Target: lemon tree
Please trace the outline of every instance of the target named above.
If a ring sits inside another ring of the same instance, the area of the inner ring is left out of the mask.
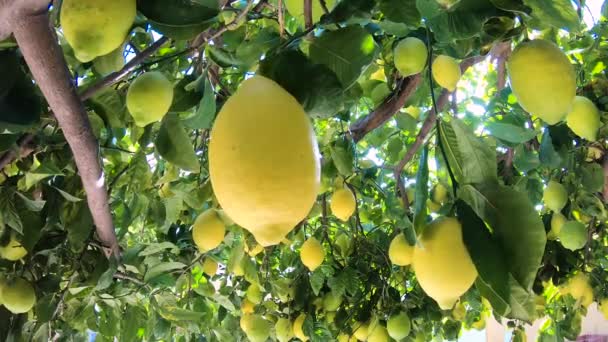
[[[515,340],[523,341],[528,326],[539,326],[540,341],[575,340],[585,329],[585,317],[597,304],[601,313],[608,311],[606,145],[608,100],[607,6],[600,1],[504,1],[452,0],[230,1],[63,1],[58,2],[6,1],[0,8],[0,119],[0,341],[75,340],[159,341],[199,339],[225,341],[413,341],[456,340],[470,329],[483,330],[493,318],[513,330]]]

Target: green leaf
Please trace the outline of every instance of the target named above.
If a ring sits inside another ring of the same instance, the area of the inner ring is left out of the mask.
[[[509,271],[526,291],[531,288],[543,255],[546,241],[546,233],[542,222],[526,194],[504,186],[493,183],[474,185],[464,185],[459,189],[458,197],[466,202],[475,212],[493,230],[493,238],[501,246],[505,256],[504,260],[508,261]]]
[[[485,225],[485,224],[465,202],[459,199],[456,203],[456,207],[458,218],[462,225],[463,229],[463,239],[477,270],[479,279],[477,282],[482,284],[480,290],[490,302],[494,311],[504,316],[509,310],[508,304],[510,295],[508,284],[509,271],[502,246],[495,239]]]
[[[453,117],[449,122],[441,121],[438,128],[441,132],[441,138],[442,146],[455,177],[460,184],[471,184],[489,182],[497,182],[496,152],[490,141],[480,139],[461,121]]]
[[[423,230],[426,224],[427,212],[428,186],[429,171],[428,164],[428,147],[426,144],[422,151],[419,161],[418,170],[416,176],[416,183],[414,199],[414,226],[415,232],[407,234],[407,229],[405,234],[410,245],[414,245],[416,241],[416,235],[419,235]]]
[[[520,145],[515,148],[514,153],[514,165],[519,171],[523,172],[527,172],[535,169],[539,167],[541,163],[540,162],[538,153],[533,149],[529,149],[523,145]]]
[[[176,1],[172,0],[139,0],[136,8],[150,20],[160,24],[178,26],[184,26],[202,23],[216,16],[219,12],[219,6],[217,1],[211,0],[180,0]]]
[[[548,168],[557,168],[562,164],[562,159],[555,149],[552,140],[551,136],[548,129],[543,134],[540,146],[539,154],[539,158],[542,165]]]
[[[536,132],[534,130],[526,129],[522,127],[506,123],[496,122],[490,122],[486,124],[486,128],[490,131],[493,136],[504,141],[517,144],[522,143],[528,141],[536,136]]]
[[[16,143],[20,137],[16,134],[0,134],[0,153],[1,153],[8,150],[13,148],[17,148]]]
[[[0,222],[1,226],[7,225],[17,232],[23,235],[23,225],[21,220],[12,201],[12,197],[4,191],[0,191]]]
[[[158,308],[158,313],[165,319],[173,322],[190,321],[200,321],[206,313],[184,309],[174,306],[163,306]]]
[[[510,288],[510,303],[511,311],[506,317],[515,319],[519,319],[531,323],[535,317],[535,305],[534,301],[535,295],[529,290],[524,289],[516,279],[511,275],[510,275],[508,284]]]
[[[315,64],[310,60],[299,50],[286,50],[274,55],[269,56],[260,63],[260,73],[276,82],[298,100],[308,114],[313,117],[324,118],[332,116],[342,109],[345,95],[340,82],[332,70],[321,64]]]
[[[325,280],[325,274],[321,271],[323,270],[318,268],[310,274],[310,284],[314,294],[318,296],[320,291],[324,284]]]
[[[78,202],[82,201],[82,199],[74,196],[65,191],[58,188],[54,186],[50,186],[54,189],[59,192],[61,196],[65,199],[70,202]]]
[[[353,172],[353,167],[355,156],[355,152],[353,144],[349,138],[344,137],[340,137],[330,145],[330,149],[332,160],[337,169],[341,175],[345,176],[350,176]]]
[[[179,248],[174,244],[168,241],[162,241],[164,242],[150,244],[143,250],[139,253],[139,256],[143,257],[160,253],[170,249],[173,254],[174,252],[174,254],[179,252]]]
[[[109,268],[103,273],[100,276],[96,286],[95,287],[95,291],[102,291],[106,289],[112,285],[113,281],[114,274],[116,273],[116,266],[112,264],[111,264]]]
[[[212,297],[214,301],[215,301],[230,312],[235,312],[236,308],[232,302],[230,301],[228,297],[222,295],[216,294],[215,293]]]
[[[532,9],[531,15],[535,20],[534,25],[538,28],[546,28],[552,26],[556,28],[569,30],[570,31],[578,31],[580,28],[580,20],[571,0],[523,0],[524,4],[528,6]]]
[[[389,20],[396,23],[401,23],[416,27],[420,24],[421,18],[420,14],[416,7],[416,0],[380,0],[378,5],[379,10],[384,13],[385,17]]]
[[[215,94],[211,85],[207,77],[204,77],[204,85],[203,96],[201,99],[196,112],[194,115],[183,120],[183,124],[187,127],[193,129],[207,129],[211,128],[214,119],[216,115],[216,103]]]
[[[199,171],[200,166],[191,141],[178,117],[169,113],[164,118],[155,143],[156,148],[158,152],[164,159],[186,171],[195,172]]]
[[[172,262],[163,262],[155,265],[149,268],[146,272],[144,276],[144,282],[147,282],[157,277],[166,273],[169,273],[173,271],[182,269],[187,266],[180,262],[176,262],[170,261]]]
[[[604,184],[604,172],[602,166],[596,163],[589,163],[581,166],[580,169],[581,183],[585,188],[587,190],[591,192],[599,192],[603,190]]]
[[[71,203],[67,201],[62,218],[63,223],[68,233],[68,239],[73,250],[80,250],[84,248],[84,244],[90,235],[93,228],[93,220],[89,208],[85,202]]]
[[[181,112],[189,110],[196,106],[202,100],[203,94],[198,91],[195,86],[194,89],[190,89],[192,84],[194,83],[198,83],[199,79],[198,79],[193,75],[185,75],[183,79],[178,82],[174,87],[174,95],[172,104],[169,111],[174,112]]]
[[[15,194],[20,198],[21,198],[25,206],[28,210],[36,212],[41,211],[46,203],[46,201],[42,200],[32,200],[27,197],[21,193],[15,190]]]
[[[317,38],[311,41],[310,46],[310,57],[315,63],[319,63],[325,65],[335,73],[344,88],[349,88],[369,65],[372,61],[376,53],[376,45],[371,34],[363,28],[359,26],[350,26],[334,31],[326,31]]]
[[[405,113],[400,112],[395,115],[395,119],[397,127],[404,131],[411,132],[415,132],[418,124],[418,122],[415,118],[410,115],[406,113]]]
[[[54,165],[52,161],[45,161],[39,166],[34,170],[26,173],[23,182],[23,187],[19,187],[23,190],[28,190],[34,185],[38,183],[42,180],[54,176],[62,176],[64,175],[62,171]]]
[[[124,99],[119,95],[118,91],[110,87],[108,87],[98,93],[87,102],[95,112],[107,123],[113,128],[121,128],[125,127],[125,122],[128,115],[124,101]]]
[[[371,12],[375,5],[375,0],[341,0],[329,14],[322,17],[321,20],[322,23],[335,23],[344,22],[350,19],[354,21],[369,19],[371,16]]]

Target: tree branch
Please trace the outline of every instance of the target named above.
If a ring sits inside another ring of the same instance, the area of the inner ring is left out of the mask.
[[[4,169],[8,164],[12,163],[15,159],[19,158],[23,158],[27,157],[30,153],[34,151],[34,147],[32,145],[35,135],[28,133],[20,138],[17,143],[17,147],[6,152],[0,158],[0,170]]]
[[[13,18],[10,22],[14,36],[35,80],[45,97],[58,122],[73,153],[76,165],[79,171],[87,197],[87,201],[96,227],[97,233],[105,248],[104,252],[108,257],[112,255],[118,258],[120,254],[120,250],[114,229],[106,192],[103,172],[98,158],[99,154],[98,142],[93,134],[85,109],[71,81],[71,76],[68,69],[61,49],[57,43],[49,25],[48,12],[44,10],[31,12],[17,11],[17,13],[29,13]],[[5,15],[11,8],[3,2],[4,6],[0,10]],[[35,0],[18,2],[20,7]]]
[[[422,78],[420,74],[418,74],[413,76],[402,79],[394,93],[386,98],[373,112],[353,123],[350,127],[351,137],[355,143],[361,140],[365,135],[386,122],[396,114],[404,105],[407,100],[415,91],[421,82]]]
[[[313,26],[312,13],[312,0],[304,0],[303,2],[304,10],[303,8],[304,18],[305,28],[308,29],[312,27]]]

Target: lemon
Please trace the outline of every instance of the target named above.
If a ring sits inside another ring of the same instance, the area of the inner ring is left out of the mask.
[[[108,54],[120,46],[125,39],[132,25],[136,15],[136,0],[63,0],[61,7],[60,18],[63,34],[74,51],[76,57],[82,62],[87,62],[92,60],[96,57]]]
[[[587,230],[586,226],[582,223],[577,221],[568,221],[562,226],[558,236],[561,243],[564,247],[572,251],[580,249],[584,247],[587,241]]]
[[[11,232],[10,237],[8,244],[4,246],[0,246],[0,258],[12,261],[16,261],[22,259],[28,253],[27,251],[16,238],[16,234],[13,232]]]
[[[244,325],[241,326],[243,330],[246,334],[249,340],[253,342],[264,342],[268,339],[270,335],[271,323],[260,315],[250,314],[247,319]]]
[[[333,215],[343,221],[347,221],[354,212],[356,207],[356,203],[355,196],[349,188],[345,187],[339,189],[335,191],[330,200],[330,207]]]
[[[462,235],[462,227],[456,218],[440,217],[426,227],[420,238],[420,246],[414,247],[413,260],[413,266],[416,277],[423,290],[438,303],[441,308],[445,310],[451,308],[462,294],[470,288],[477,276],[477,271],[463,242]]]
[[[383,82],[375,86],[370,94],[370,99],[371,97],[373,104],[378,104],[384,101],[386,97],[388,97],[391,93],[391,91],[387,84]]]
[[[262,252],[264,249],[265,248],[258,244],[255,244],[255,246],[249,250],[248,251],[247,253],[251,256],[255,256]]]
[[[137,126],[144,127],[151,123],[161,120],[168,111],[173,101],[173,85],[161,72],[153,71],[139,75],[131,84],[127,92],[126,102],[127,108]]]
[[[344,333],[340,333],[337,337],[337,341],[340,342],[355,342],[358,340],[353,336],[349,336],[348,334]]]
[[[317,267],[321,265],[323,261],[325,256],[325,252],[323,247],[315,237],[311,237],[303,243],[300,253],[300,257],[302,262],[310,271],[314,271]]]
[[[304,334],[303,329],[303,325],[306,318],[306,314],[302,313],[294,320],[293,327],[293,332],[294,336],[304,342],[308,341],[308,337]]]
[[[214,209],[208,209],[197,217],[193,225],[192,233],[193,239],[198,248],[203,252],[208,251],[218,246],[223,241],[225,232],[225,226]]]
[[[404,234],[400,233],[391,241],[388,252],[390,261],[394,264],[400,266],[406,266],[411,264],[412,260],[414,247],[409,244],[406,239]]]
[[[120,70],[122,69],[125,64],[125,60],[123,54],[124,48],[124,44],[121,44],[118,48],[105,55],[95,58],[93,62],[93,66],[96,71],[100,74],[104,76]]]
[[[450,91],[454,91],[458,82],[461,77],[461,70],[458,62],[453,58],[449,56],[443,55],[439,55],[434,59],[432,66],[432,75],[437,84],[446,89]]]
[[[564,295],[570,294],[585,307],[589,306],[593,301],[593,290],[589,283],[587,276],[584,274],[579,272],[571,278],[568,281],[560,290],[561,294]]]
[[[18,314],[28,312],[34,305],[36,301],[36,296],[35,291],[31,284],[26,280],[19,278],[6,282],[3,286],[1,296],[2,294],[2,303],[11,313]]]
[[[441,209],[442,205],[435,202],[429,199],[427,199],[427,206],[430,212],[437,212]]]
[[[607,321],[608,319],[608,298],[602,299],[599,305],[599,309],[602,314]]]
[[[244,332],[248,331],[250,328],[253,316],[252,314],[244,314],[241,318],[239,323],[241,328]]]
[[[251,303],[255,304],[259,304],[261,303],[263,299],[263,295],[261,291],[259,286],[255,284],[250,284],[246,291],[246,299],[248,299]]]
[[[216,274],[217,273],[218,265],[217,261],[214,260],[210,258],[205,258],[202,268],[204,273],[208,275],[208,276],[212,276]]]
[[[304,5],[303,1],[297,0],[286,0],[284,3],[287,10],[290,14],[301,22],[304,22]],[[321,5],[320,1],[312,1],[312,20],[314,24],[319,21],[321,17],[325,13]],[[326,0],[325,2],[328,10],[331,11],[333,8],[336,2],[335,0]]]
[[[250,301],[246,298],[242,300],[241,305],[241,312],[244,314],[249,314],[254,313],[255,308],[255,304]]]
[[[571,111],[567,114],[566,119],[567,126],[576,134],[581,137],[590,141],[594,141],[597,140],[597,135],[600,124],[600,115],[599,111],[593,102],[586,97],[576,96],[573,102]]]
[[[411,322],[408,316],[404,311],[399,313],[391,316],[387,322],[387,329],[389,336],[398,341],[403,339],[409,335],[411,328]]]
[[[485,329],[486,325],[486,316],[482,315],[481,315],[479,319],[475,321],[471,324],[471,328],[481,331],[481,330]]]
[[[406,107],[404,111],[415,119],[419,119],[421,112],[420,108],[419,107],[409,106],[407,107]],[[413,202],[413,195],[412,196],[409,202]],[[409,193],[410,189],[408,189],[408,195],[409,197]],[[412,190],[412,194],[413,193],[413,189],[410,190]]]
[[[355,324],[355,328],[353,334],[354,337],[359,341],[366,341],[369,335],[369,322],[364,323],[360,322],[356,323]]]
[[[551,219],[550,224],[551,229],[547,234],[547,238],[551,240],[556,240],[559,235],[562,227],[567,221],[566,217],[559,212],[554,212]]]
[[[409,37],[400,41],[394,48],[394,61],[396,69],[405,77],[420,73],[426,65],[428,54],[426,46],[422,40],[414,37]]]
[[[292,324],[290,320],[286,318],[279,318],[276,323],[275,325],[275,329],[276,337],[279,342],[286,342],[290,341],[293,337],[293,329]]]
[[[570,110],[575,97],[576,89],[576,77],[574,69],[567,57],[554,43],[543,40],[534,40],[519,44],[508,59],[507,65],[511,88],[519,103],[525,110],[551,125],[555,124],[562,120]]]
[[[367,339],[368,342],[388,342],[390,338],[386,328],[380,324],[377,324],[368,336]]]
[[[563,185],[555,181],[549,181],[544,191],[543,196],[543,201],[546,207],[556,212],[558,212],[562,210],[566,204],[568,197],[567,192]]]
[[[326,294],[323,299],[323,306],[324,310],[329,312],[333,311],[337,311],[340,306],[342,302],[342,297],[337,295],[332,291]]]
[[[329,311],[325,313],[325,316],[326,322],[330,323],[330,324],[334,322],[336,314],[336,312],[334,311]]]
[[[438,204],[442,204],[445,203],[448,198],[448,189],[441,183],[437,183],[433,189],[432,192],[432,201]]]
[[[277,245],[293,227],[307,216],[315,202],[320,185],[320,161],[315,135],[308,117],[299,103],[287,92],[276,83],[262,76],[255,76],[242,82],[240,87],[223,106],[216,119],[210,135],[209,154],[209,167],[212,186],[216,197],[226,213],[238,224],[251,232],[261,246]]]

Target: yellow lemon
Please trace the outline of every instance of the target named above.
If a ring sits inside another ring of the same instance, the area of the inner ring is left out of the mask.
[[[608,319],[608,298],[602,299],[599,305],[599,309],[602,314],[607,321]]]
[[[36,296],[35,291],[31,284],[26,280],[18,278],[10,282],[11,281],[5,283],[2,289],[2,301],[4,306],[12,313],[17,314],[28,312],[34,305],[36,301]]]
[[[242,300],[241,305],[241,312],[244,314],[250,314],[254,313],[255,308],[255,304],[250,301],[246,298]]]
[[[388,342],[390,338],[386,328],[382,325],[381,324],[377,324],[367,337],[367,341],[370,342]]]
[[[597,135],[600,124],[600,115],[599,111],[593,102],[586,97],[576,96],[572,105],[571,111],[567,114],[566,119],[567,126],[576,134],[581,137],[590,141],[594,141],[597,140]]]
[[[251,256],[255,256],[262,252],[264,249],[265,248],[258,244],[255,244],[255,246],[246,252]]]
[[[409,244],[406,239],[404,234],[400,232],[391,242],[389,248],[389,258],[392,263],[399,266],[406,266],[411,264],[413,255],[414,247]]]
[[[279,318],[276,323],[275,326],[275,331],[277,339],[280,342],[286,342],[290,341],[293,337],[293,328],[292,324],[290,320],[286,318]]]
[[[590,162],[595,160],[599,160],[603,156],[604,152],[603,150],[599,148],[594,146],[590,146],[587,151],[587,155],[585,159],[585,161]]]
[[[205,258],[202,268],[204,273],[208,275],[208,276],[212,276],[216,274],[217,273],[218,265],[217,261],[214,260],[210,258]]]
[[[461,77],[461,71],[459,63],[453,58],[449,56],[443,55],[439,55],[434,59],[432,66],[432,75],[437,84],[446,89],[450,91],[454,91],[458,82]]]
[[[149,124],[158,121],[162,119],[168,111],[173,101],[173,85],[161,72],[153,71],[139,75],[131,84],[127,92],[126,102],[127,108],[137,126],[144,127]]]
[[[317,267],[321,265],[323,261],[325,256],[325,252],[323,247],[315,237],[311,237],[303,243],[300,252],[300,257],[302,262],[310,271],[314,271]]]
[[[411,322],[408,316],[404,311],[399,313],[391,316],[387,322],[387,329],[389,336],[398,341],[402,340],[409,335],[411,328]]]
[[[552,215],[551,221],[550,222],[550,226],[551,230],[547,233],[547,238],[550,240],[556,240],[559,235],[562,227],[567,221],[566,217],[559,212],[554,212]]]
[[[273,81],[261,76],[255,76],[241,83],[240,87],[223,106],[216,119],[210,135],[209,154],[209,167],[212,186],[218,201],[226,213],[238,224],[251,232],[262,246],[278,244],[295,225],[307,216],[315,202],[320,185],[320,165],[318,148],[315,135],[308,117],[299,103],[286,91]]]
[[[337,341],[340,342],[355,342],[358,340],[353,336],[349,336],[348,334],[341,332],[337,337]]]
[[[456,218],[440,217],[426,227],[420,239],[420,247],[416,246],[413,255],[413,266],[416,277],[423,290],[438,303],[443,310],[449,309],[454,305],[461,295],[469,289],[477,277],[477,271],[464,244],[462,236],[462,226]]]
[[[208,251],[218,246],[223,241],[225,232],[225,225],[219,217],[214,209],[208,209],[197,217],[193,225],[192,233],[193,239],[198,248],[203,252]]]
[[[259,286],[255,284],[250,284],[246,291],[246,299],[247,299],[252,303],[257,304],[261,303],[263,299],[263,295],[261,291]]]
[[[408,76],[420,73],[426,65],[428,54],[426,46],[420,39],[413,37],[409,37],[400,41],[394,48],[394,63],[397,70],[404,76]]]
[[[552,126],[562,120],[570,110],[575,97],[576,89],[576,77],[574,69],[567,57],[554,43],[544,40],[534,40],[519,44],[508,59],[507,65],[511,88],[519,103],[526,111],[540,118]]]
[[[12,261],[16,261],[22,259],[28,253],[27,251],[16,238],[16,234],[13,232],[11,232],[10,237],[8,244],[4,246],[0,246],[0,258]]]
[[[92,60],[96,57],[108,54],[120,46],[124,41],[132,25],[136,15],[136,0],[63,0],[61,7],[60,18],[63,34],[74,51],[76,57],[82,62],[87,62]]]
[[[562,210],[566,204],[568,197],[567,192],[563,185],[555,181],[549,181],[544,191],[543,196],[543,200],[546,207],[554,211],[554,212],[558,212]]]
[[[333,215],[343,221],[347,221],[354,212],[356,207],[356,203],[355,196],[349,188],[344,187],[339,189],[335,191],[331,198],[330,203],[330,207]]]
[[[289,13],[299,21],[303,23],[304,21],[304,2],[299,0],[286,0],[284,3],[286,8]],[[321,5],[320,1],[312,1],[312,20],[314,24],[319,21],[321,17],[325,13]],[[333,8],[336,2],[335,0],[326,0],[325,2],[328,10],[331,11]]]
[[[433,189],[432,192],[432,201],[438,204],[442,204],[445,203],[448,198],[448,189],[441,183],[437,183]]]
[[[294,336],[304,342],[309,340],[308,339],[308,338],[303,331],[303,325],[306,318],[306,314],[302,313],[294,320],[293,327],[293,332]]]
[[[353,335],[358,341],[366,341],[369,335],[369,322],[364,323],[360,322],[356,322],[358,323],[355,323]]]
[[[571,278],[569,280],[560,290],[561,294],[564,295],[569,294],[573,296],[576,300],[580,300],[581,304],[586,307],[590,305],[593,301],[593,290],[589,283],[587,276],[584,274],[579,272]]]
[[[421,112],[420,107],[408,106],[404,111],[415,119],[419,119]],[[411,189],[413,195],[413,190],[412,188],[408,189],[408,197],[410,200],[410,202],[413,202],[413,196],[412,194],[411,198],[409,197],[410,191]]]

